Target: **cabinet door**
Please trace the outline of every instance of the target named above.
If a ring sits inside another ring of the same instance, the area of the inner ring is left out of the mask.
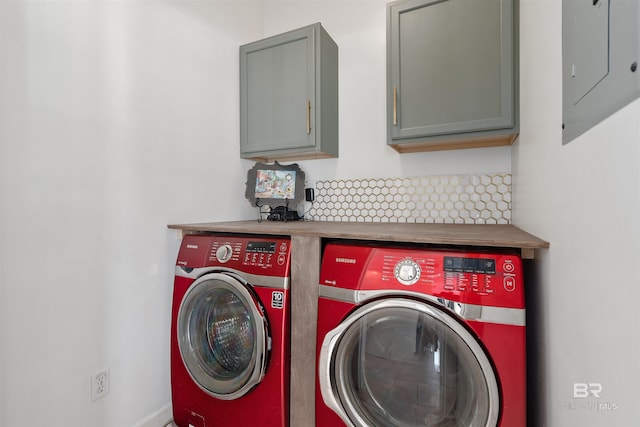
[[[241,152],[245,158],[266,151],[314,147],[314,118],[311,110],[315,104],[314,82],[315,78],[314,55],[314,32],[312,27],[299,30],[240,47],[240,59],[241,133]]]
[[[459,135],[463,137],[486,136],[488,131],[499,129],[512,129],[516,126],[515,97],[513,0],[411,0],[392,3],[388,5],[388,142],[392,145],[402,141],[415,142],[416,138]]]

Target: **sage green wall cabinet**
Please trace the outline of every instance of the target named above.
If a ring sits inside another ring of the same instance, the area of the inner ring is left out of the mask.
[[[338,47],[320,24],[312,25],[245,45],[240,47],[240,150],[242,158],[264,161],[338,157]]]
[[[518,41],[517,0],[401,0],[387,4],[387,143],[399,152],[409,152],[506,145],[514,142],[519,130],[518,93]]]

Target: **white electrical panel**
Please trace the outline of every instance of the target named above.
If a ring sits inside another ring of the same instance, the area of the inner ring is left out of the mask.
[[[640,96],[640,72],[637,68],[639,53],[639,39],[638,24],[640,20],[640,2],[636,0],[563,0],[562,8],[563,90],[563,143],[566,144]]]

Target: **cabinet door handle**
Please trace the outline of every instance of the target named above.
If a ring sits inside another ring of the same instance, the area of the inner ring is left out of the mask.
[[[311,133],[311,102],[309,99],[307,102],[307,120],[306,133],[309,134]]]
[[[397,124],[397,88],[395,85],[393,88],[393,125],[396,126]]]

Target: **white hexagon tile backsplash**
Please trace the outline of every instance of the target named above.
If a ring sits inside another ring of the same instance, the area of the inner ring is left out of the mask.
[[[511,220],[511,174],[475,174],[469,175],[430,176],[405,178],[384,178],[317,181],[315,185],[315,200],[310,206],[305,214],[305,218],[319,221],[385,222],[412,223],[509,224]]]

